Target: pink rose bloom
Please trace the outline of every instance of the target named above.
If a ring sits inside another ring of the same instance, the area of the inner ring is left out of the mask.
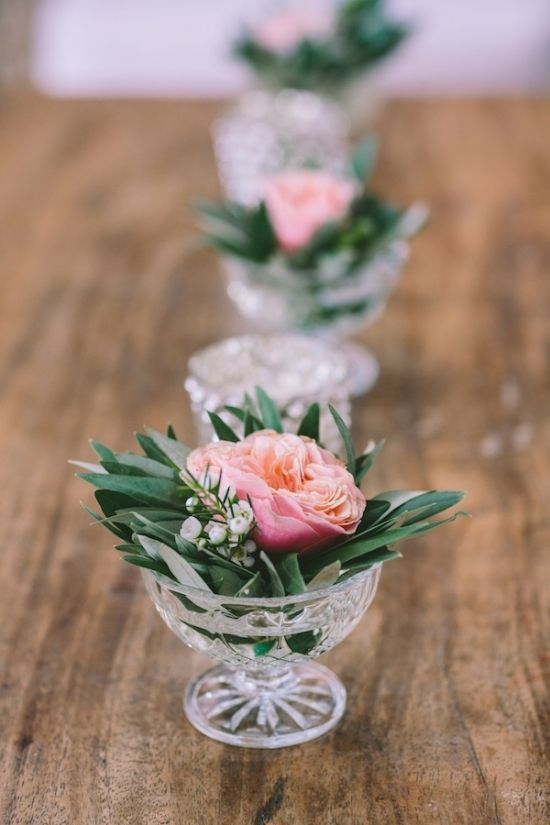
[[[355,484],[352,476],[341,461],[310,438],[289,434],[280,434],[270,430],[264,430],[252,434],[239,443],[219,441],[192,451],[187,460],[187,469],[197,477],[208,468],[210,473],[221,473],[221,486],[224,491],[231,484],[239,497],[250,500],[257,524],[254,538],[261,549],[270,552],[302,552],[323,549],[342,536],[349,535],[356,530],[366,505],[365,497]]]
[[[322,171],[306,170],[284,172],[267,180],[264,193],[264,198],[277,240],[284,251],[292,252],[306,245],[320,227],[329,222],[343,219],[356,192],[352,181]]]
[[[319,39],[329,34],[333,26],[333,17],[320,11],[295,9],[281,12],[263,21],[252,33],[253,39],[261,46],[270,51],[279,52],[290,51],[305,39]]]

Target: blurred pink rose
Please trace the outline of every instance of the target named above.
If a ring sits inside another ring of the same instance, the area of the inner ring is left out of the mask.
[[[320,227],[327,223],[344,217],[355,194],[355,189],[352,181],[321,171],[301,170],[284,172],[267,180],[264,192],[264,199],[278,241],[283,250],[292,252],[306,245]]]
[[[302,552],[325,548],[341,536],[352,534],[357,528],[366,504],[365,497],[355,484],[352,476],[341,461],[307,437],[264,430],[252,434],[239,443],[220,442],[212,443],[191,452],[187,461],[188,470],[196,476],[208,468],[210,473],[221,472],[221,488],[225,489],[231,484],[239,497],[251,500],[257,526],[254,538],[260,548],[269,552]]]
[[[329,34],[333,26],[333,17],[318,10],[295,9],[281,12],[261,22],[252,32],[253,39],[265,49],[277,52],[288,51],[292,49],[305,39],[319,39]]]

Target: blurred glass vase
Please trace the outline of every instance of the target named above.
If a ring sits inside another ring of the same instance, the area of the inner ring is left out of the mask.
[[[249,205],[257,202],[261,198],[264,179],[284,169],[309,166],[341,172],[345,165],[348,148],[348,128],[345,114],[335,102],[312,92],[290,89],[276,91],[256,90],[243,95],[235,106],[216,120],[211,128],[220,181],[227,197],[232,201]]]
[[[228,293],[241,314],[265,329],[295,331],[312,334],[314,338],[323,340],[332,352],[338,352],[347,359],[347,388],[352,397],[364,394],[375,382],[378,375],[378,365],[372,353],[366,348],[348,341],[349,336],[370,325],[380,316],[397,284],[408,257],[409,246],[406,241],[398,240],[365,261],[351,273],[341,271],[338,261],[325,261],[326,265],[311,271],[291,269],[281,259],[261,265],[231,257],[224,257],[223,262],[228,281]]]
[[[184,708],[189,721],[202,733],[216,740],[241,747],[273,749],[308,742],[326,733],[338,723],[345,710],[346,692],[338,677],[325,667],[311,661],[340,643],[356,626],[375,596],[381,569],[380,564],[331,586],[294,596],[264,598],[230,597],[178,584],[150,571],[143,572],[147,589],[160,615],[177,637],[193,649],[221,663],[206,672],[188,686],[184,699]]]
[[[310,403],[318,402],[321,406],[320,428],[322,440],[327,448],[337,452],[342,444],[334,421],[327,408],[329,402],[337,408],[348,425],[351,419],[348,363],[346,357],[335,348],[307,336],[296,334],[241,335],[216,343],[194,354],[189,361],[189,375],[184,384],[190,396],[200,442],[206,443],[212,440],[213,430],[207,411],[218,413],[237,432],[242,432],[242,424],[225,406],[240,406],[246,395],[254,396],[255,387],[269,384],[271,394],[279,409],[285,426],[290,431],[295,432]]]

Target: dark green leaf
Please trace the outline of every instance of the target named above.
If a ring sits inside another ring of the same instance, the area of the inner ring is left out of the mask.
[[[177,504],[183,507],[185,499],[189,495],[185,495],[182,487],[167,479],[109,474],[90,474],[84,473],[78,475],[84,480],[101,490],[106,490],[123,494],[129,497],[134,503],[139,501],[148,504],[158,504],[162,505]]]
[[[254,654],[257,658],[264,656],[270,652],[278,641],[274,638],[272,639],[268,639],[264,641],[256,643],[253,648]]]
[[[152,440],[157,448],[172,462],[174,466],[180,470],[185,468],[190,450],[184,444],[149,427],[146,427],[147,434]]]
[[[148,554],[153,558],[157,559],[160,557],[166,564],[170,570],[173,577],[179,582],[184,585],[196,588],[200,590],[210,591],[210,588],[204,579],[194,568],[191,564],[176,551],[161,542],[147,536],[139,535],[138,539]]]
[[[172,549],[176,549],[175,534],[158,524],[150,520],[138,513],[135,513],[132,525],[136,533],[145,534],[150,537],[155,538],[168,544]]]
[[[389,549],[386,546],[365,555],[364,557],[360,557],[354,561],[352,565],[346,565],[345,571],[341,574],[340,581],[343,581],[351,576],[370,568],[376,564],[403,557],[399,551]]]
[[[384,546],[391,545],[410,537],[428,532],[442,525],[453,521],[460,516],[467,515],[463,513],[457,513],[449,518],[437,521],[416,523],[392,530],[388,530],[374,536],[353,538],[341,545],[323,554],[324,562],[328,563],[338,560],[344,565],[351,560]]]
[[[133,510],[136,505],[135,498],[124,494],[108,490],[96,490],[94,494],[97,501],[103,513],[107,517],[111,517],[120,510],[132,508]]]
[[[105,525],[110,532],[119,538],[126,541],[131,537],[131,531],[125,528],[109,523],[105,523],[100,514],[97,513],[92,510],[86,505],[82,504],[83,507],[90,516],[96,521]]]
[[[235,595],[241,597],[255,598],[265,595],[265,589],[262,578],[260,573],[258,572],[248,582],[247,581]]]
[[[173,468],[169,467],[163,462],[155,460],[145,456],[138,455],[128,452],[126,453],[115,453],[115,460],[119,465],[140,470],[145,474],[157,477],[168,478],[174,480],[178,479],[177,473]],[[106,464],[112,462],[102,462],[103,466],[110,471]]]
[[[141,477],[149,477],[150,474],[135,466],[131,466],[120,463],[116,461],[101,461],[101,467],[106,470],[107,473],[111,475],[119,475]]]
[[[382,521],[384,515],[388,510],[390,506],[389,502],[374,498],[368,500],[362,519],[356,532],[356,535],[360,534],[371,528],[377,523]]]
[[[354,474],[355,470],[355,455],[350,432],[348,427],[336,409],[329,403],[329,409],[341,436],[344,444],[346,455],[346,466],[350,473]]]
[[[90,439],[90,444],[92,448],[101,459],[106,460],[112,460],[116,457],[112,450],[94,439]]]
[[[265,567],[271,584],[272,594],[274,597],[285,596],[285,589],[278,573],[269,557],[268,557],[264,551],[260,551],[259,556]]]
[[[230,426],[226,424],[220,416],[213,412],[208,411],[208,415],[212,424],[214,430],[219,439],[223,441],[235,442],[239,442],[240,439]]]
[[[237,574],[232,570],[214,563],[209,564],[209,574],[211,575],[214,587],[216,592],[222,595],[233,596],[237,594],[243,587],[243,580],[241,576]]]
[[[328,587],[335,583],[339,578],[341,568],[341,564],[339,560],[337,560],[328,565],[324,566],[317,572],[312,577],[307,586],[307,591],[310,592]]]
[[[262,387],[256,387],[256,394],[262,419],[266,429],[271,429],[282,434],[283,428],[279,411],[275,403]]]
[[[277,242],[265,203],[261,202],[251,216],[250,227],[250,233],[258,250],[258,254],[262,257],[266,257],[272,254],[275,250],[277,246]]]
[[[256,431],[263,429],[263,427],[261,423],[256,424],[253,416],[246,410],[243,422],[243,430],[244,438]]]
[[[224,409],[234,416],[240,421],[244,423],[245,419],[248,415],[251,420],[254,427],[254,432],[265,428],[263,424],[253,413],[249,408],[243,409],[229,405],[225,405]]]
[[[171,577],[170,569],[161,561],[152,559],[153,558],[137,555],[125,555],[121,558],[127,562],[136,566],[154,571],[166,576]]]
[[[320,417],[320,407],[319,403],[315,402],[308,408],[298,428],[298,435],[310,437],[316,441],[319,441]]]
[[[369,137],[358,145],[353,151],[349,161],[350,170],[360,183],[364,183],[370,176],[375,164],[378,146],[377,140],[373,137]]]
[[[274,560],[275,566],[286,593],[290,595],[297,595],[305,592],[306,588],[304,580],[299,566],[297,553],[288,553]]]
[[[321,639],[322,635],[321,630],[313,630],[287,636],[285,638],[286,643],[293,652],[307,655],[314,649]]]
[[[173,462],[157,447],[151,438],[141,433],[135,433],[135,437],[144,452],[146,456],[162,463],[171,468],[175,467],[174,466]]]
[[[463,491],[442,491],[434,490],[419,495],[409,500],[393,510],[392,517],[400,517],[406,514],[411,514],[404,523],[412,524],[420,520],[424,520],[454,506],[462,500],[464,496]]]

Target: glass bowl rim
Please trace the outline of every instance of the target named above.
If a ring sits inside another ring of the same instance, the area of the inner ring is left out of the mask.
[[[251,352],[258,347],[267,345],[280,346],[293,344],[296,348],[300,348],[299,355],[310,356],[319,359],[320,353],[324,361],[330,362],[332,379],[341,375],[343,381],[347,376],[348,366],[346,357],[325,342],[315,339],[303,332],[295,330],[285,331],[281,330],[269,332],[248,332],[231,336],[223,340],[209,344],[191,355],[188,362],[188,376],[185,380],[184,385],[186,389],[188,383],[192,386],[193,382],[197,382],[209,391],[219,391],[220,383],[214,383],[211,377],[211,368],[203,366],[204,355],[219,354],[222,347],[230,342],[241,345],[247,344]],[[317,385],[312,391],[318,392],[323,391],[326,387]],[[250,387],[243,388],[243,392],[251,392]]]
[[[258,607],[285,607],[289,605],[304,604],[319,598],[329,597],[336,593],[340,593],[351,589],[361,581],[379,575],[384,562],[376,562],[370,567],[357,573],[342,581],[337,581],[330,586],[298,594],[274,597],[246,597],[228,596],[216,593],[212,591],[179,583],[153,570],[142,568],[142,574],[144,578],[155,581],[164,588],[192,598],[200,597],[204,604],[205,599],[211,602],[217,606],[228,605]]]

